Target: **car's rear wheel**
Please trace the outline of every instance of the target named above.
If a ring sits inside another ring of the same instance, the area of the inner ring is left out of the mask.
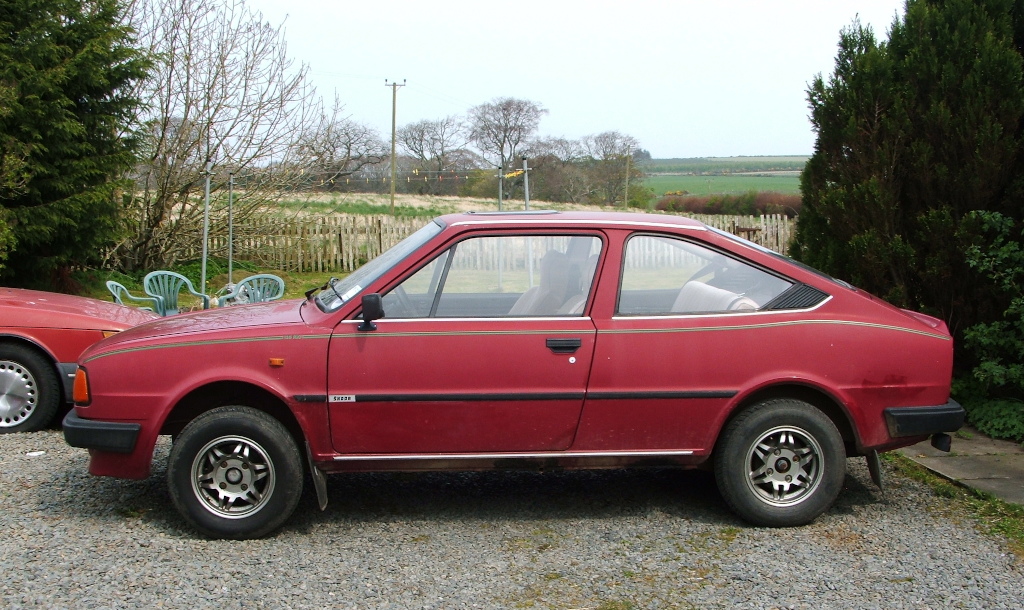
[[[829,508],[839,494],[845,474],[845,449],[841,436],[833,422],[819,410],[805,402],[789,399],[773,399],[758,404],[738,415],[724,429],[715,452],[715,475],[720,491],[727,503],[739,516],[755,525],[774,527],[796,526],[809,523]]]
[[[205,413],[188,424],[173,443],[168,464],[168,483],[172,500],[183,517],[196,529],[212,537],[240,539],[257,538],[272,532],[287,520],[299,502],[303,485],[303,469],[300,452],[292,436],[280,422],[264,412],[246,406],[225,406]]]
[[[41,429],[50,423],[59,406],[61,394],[58,376],[52,363],[36,351],[23,345],[11,344],[0,344],[0,433],[27,432]]]

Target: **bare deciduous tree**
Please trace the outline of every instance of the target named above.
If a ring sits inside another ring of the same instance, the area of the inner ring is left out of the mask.
[[[535,170],[536,182],[531,175],[531,186],[536,185],[536,192],[538,197],[574,203],[585,203],[596,189],[591,178],[589,168],[590,161],[581,141],[562,138],[545,138],[535,141],[531,146],[531,164]]]
[[[587,157],[587,151],[581,141],[558,137],[559,138],[546,138],[540,139],[534,142],[531,148],[537,154],[549,155],[557,159],[561,164],[566,165],[579,162]]]
[[[508,169],[514,164],[521,147],[525,145],[537,130],[541,119],[548,111],[535,102],[506,97],[473,107],[469,112],[469,118],[471,138],[486,158],[496,161],[496,164]]]
[[[308,130],[298,142],[298,160],[313,179],[312,187],[333,190],[336,181],[356,173],[368,166],[379,164],[389,158],[390,149],[376,130],[342,116],[343,107],[336,98],[331,114],[314,123],[318,126]]]
[[[632,137],[613,130],[584,138],[583,145],[593,161],[592,172],[593,179],[601,193],[604,203],[612,205],[624,197],[627,170],[631,181],[643,177],[636,165],[626,162],[633,151],[639,149],[639,142]]]
[[[239,191],[234,210],[238,220],[257,214],[265,202],[280,195],[284,184],[293,184],[298,177],[293,160],[296,136],[322,113],[306,78],[306,66],[295,67],[286,54],[281,27],[268,24],[240,0],[139,0],[134,5],[133,24],[156,63],[149,79],[144,82],[140,97],[151,102],[141,121],[149,135],[137,174],[137,186],[125,208],[129,231],[115,254],[124,269],[146,269],[170,265],[187,252],[195,252],[201,239],[205,174],[208,164],[213,166],[212,189],[214,194],[225,189],[229,174],[238,175],[244,187]],[[222,210],[213,210],[211,227],[225,227]]]
[[[438,120],[425,120],[407,125],[398,130],[397,139],[402,149],[420,165],[419,169],[427,172],[423,177],[422,185],[417,190],[430,194],[439,194],[443,192],[452,192],[455,188],[455,183],[451,181],[446,183],[439,179],[446,172],[457,172],[474,168],[478,165],[476,156],[466,149],[470,137],[465,124],[459,117],[449,116]]]

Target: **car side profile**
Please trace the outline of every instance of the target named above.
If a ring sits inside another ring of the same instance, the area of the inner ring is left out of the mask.
[[[842,486],[847,456],[866,456],[876,468],[878,453],[932,438],[948,450],[950,433],[962,426],[964,410],[949,397],[953,353],[951,337],[943,321],[896,307],[761,247],[692,220],[667,215],[540,212],[470,213],[441,216],[349,276],[307,293],[307,298],[200,312],[156,320],[104,340],[83,353],[75,382],[75,408],[63,422],[67,443],[89,449],[91,474],[130,478],[149,477],[157,436],[174,438],[166,472],[171,498],[186,522],[212,537],[249,538],[270,534],[286,521],[297,505],[307,471],[323,508],[328,473],[380,471],[662,467],[712,468],[725,502],[745,521],[766,527],[808,524],[831,506]]]
[[[153,314],[133,308],[89,298],[39,291],[0,287],[0,433],[7,433],[38,430],[50,424],[62,404],[71,403],[73,381],[78,358],[87,347],[108,336],[154,318]]]

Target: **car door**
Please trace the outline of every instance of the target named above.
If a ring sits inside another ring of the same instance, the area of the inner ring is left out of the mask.
[[[777,358],[787,332],[784,322],[788,313],[771,311],[771,303],[795,284],[790,280],[691,239],[667,235],[638,233],[626,240],[614,310],[610,317],[595,316],[599,334],[594,368],[575,450],[609,450],[674,451],[698,454],[706,450],[727,403],[760,372],[771,369],[771,360]]]
[[[332,440],[337,451],[344,454],[416,454],[550,451],[566,449],[574,440],[592,361],[596,331],[592,322],[584,313],[602,242],[598,235],[566,234],[477,235],[458,242],[387,290],[383,296],[385,317],[376,321],[376,331],[359,331],[357,319],[340,323],[331,341],[328,370],[329,409]]]

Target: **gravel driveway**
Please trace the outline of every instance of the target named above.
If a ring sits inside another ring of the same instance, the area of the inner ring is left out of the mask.
[[[322,514],[308,491],[292,520],[274,538],[242,542],[205,540],[187,530],[170,504],[163,471],[168,445],[160,444],[156,472],[145,482],[89,477],[86,452],[66,446],[59,431],[0,435],[0,607],[139,608],[587,608],[606,610],[650,608],[1019,608],[1024,606],[1023,562],[949,512],[924,486],[889,473],[886,499],[873,488],[862,459],[850,460],[845,488],[833,509],[809,527],[785,530],[749,528],[728,512],[708,473],[669,470],[556,473],[384,474],[332,476],[329,480],[330,504]]]

